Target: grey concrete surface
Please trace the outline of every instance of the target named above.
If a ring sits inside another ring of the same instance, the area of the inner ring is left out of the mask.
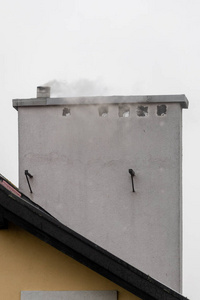
[[[22,291],[21,294],[21,300],[117,300],[117,292],[115,291]]]
[[[99,104],[81,105],[75,104],[54,106],[18,106],[19,124],[19,181],[20,189],[34,201],[42,206],[62,222],[71,228],[127,262],[177,291],[181,291],[182,271],[182,242],[181,171],[181,149],[182,109],[180,103],[173,102],[173,98],[167,102],[165,107],[157,108],[164,103],[127,103],[123,106],[115,97],[115,103],[103,107]],[[29,171],[33,176],[30,183],[34,194],[30,194],[24,171]],[[133,169],[135,173],[134,181],[135,187],[135,193],[133,193],[129,169]]]

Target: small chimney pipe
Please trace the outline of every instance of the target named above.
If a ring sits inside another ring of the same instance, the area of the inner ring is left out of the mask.
[[[38,86],[37,89],[37,98],[50,98],[50,87],[46,86]]]

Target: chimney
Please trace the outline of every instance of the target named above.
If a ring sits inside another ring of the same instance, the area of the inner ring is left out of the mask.
[[[46,86],[38,86],[37,89],[37,98],[50,98],[50,87]]]
[[[13,100],[13,105],[18,111],[19,119],[19,182],[20,190],[66,225],[120,258],[179,292],[181,291],[182,271],[182,242],[181,238],[182,226],[181,174],[182,156],[181,132],[182,128],[182,109],[188,107],[188,99],[183,95],[126,96],[85,97],[67,98],[50,98],[50,87],[38,87],[37,98],[33,99]],[[26,169],[33,177],[28,178],[31,188],[31,194],[25,174]]]

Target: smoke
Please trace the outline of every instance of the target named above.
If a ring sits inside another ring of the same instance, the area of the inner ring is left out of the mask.
[[[103,83],[101,80],[93,80],[85,79],[84,78],[72,82],[53,80],[48,82],[43,86],[50,86],[51,88],[51,97],[69,97],[88,96],[102,96],[108,94],[108,89]]]

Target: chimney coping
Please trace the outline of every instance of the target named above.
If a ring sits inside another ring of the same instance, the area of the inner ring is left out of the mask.
[[[169,103],[180,103],[182,108],[188,108],[189,103],[188,100],[184,94],[180,94],[178,95],[159,95],[131,96],[133,95],[127,96],[99,96],[77,97],[51,98],[47,98],[43,97],[39,98],[19,99],[13,99],[13,107],[18,111],[18,107],[37,106],[48,106],[71,105],[87,105],[118,104],[140,104]]]

